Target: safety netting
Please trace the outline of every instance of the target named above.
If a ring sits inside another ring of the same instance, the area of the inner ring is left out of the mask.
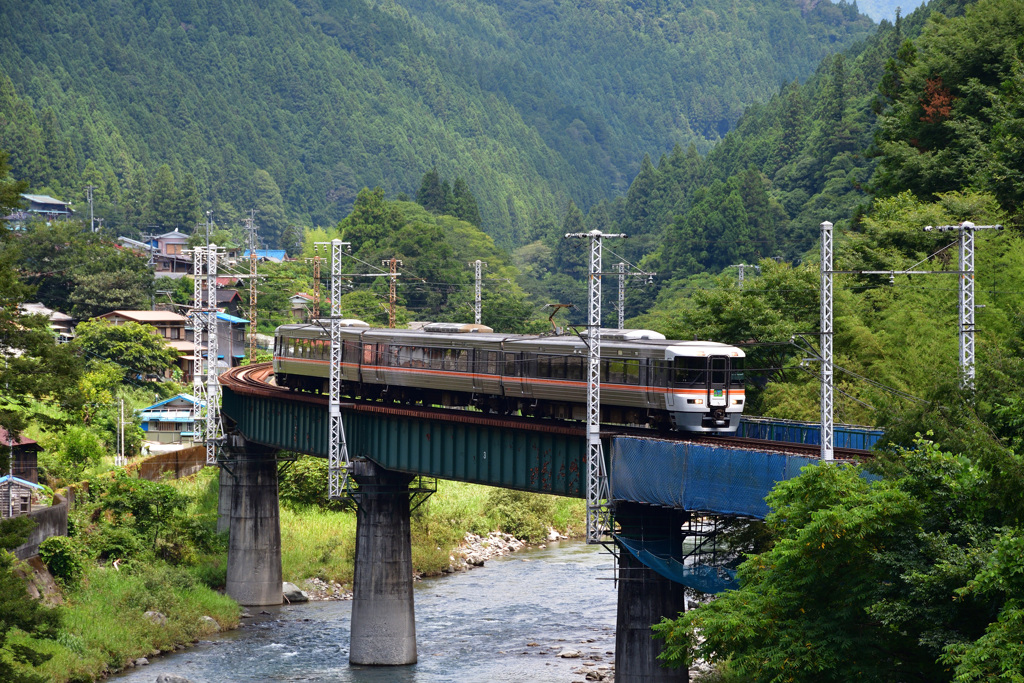
[[[801,468],[818,461],[807,457],[720,447],[711,445],[616,436],[612,441],[610,471],[611,496],[615,500],[628,501],[695,511],[707,511],[725,515],[736,515],[764,518],[769,511],[764,499],[776,483],[799,475]]]
[[[673,556],[671,543],[661,540],[645,540],[629,538],[619,535],[614,536],[622,548],[630,553],[643,564],[667,579],[705,593],[719,593],[725,590],[739,588],[735,570],[718,566],[685,563]]]

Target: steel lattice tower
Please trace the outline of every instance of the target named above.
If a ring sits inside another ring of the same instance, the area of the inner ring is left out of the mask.
[[[328,471],[329,485],[329,499],[335,500],[340,499],[348,492],[350,463],[345,432],[340,410],[341,378],[341,367],[343,352],[343,345],[341,335],[341,301],[342,278],[341,258],[343,251],[350,244],[336,239],[328,243],[317,243],[316,246],[329,245],[331,252],[331,303],[330,334],[329,419],[330,423]]]
[[[833,375],[833,234],[831,222],[826,221],[820,224],[821,234],[820,337],[821,361],[821,460],[833,460],[834,433],[833,416],[834,412]]]
[[[480,325],[482,317],[482,293],[481,288],[482,282],[482,270],[487,264],[479,259],[467,264],[474,267],[475,279],[474,318],[475,324]]]
[[[605,238],[626,238],[625,234],[605,234],[597,229],[586,233],[567,233],[564,238],[579,238],[588,240],[590,254],[589,265],[588,328],[587,341],[589,348],[587,404],[587,441],[588,445],[586,490],[587,542],[591,544],[601,543],[603,536],[611,531],[610,489],[600,436],[600,374],[602,243]]]

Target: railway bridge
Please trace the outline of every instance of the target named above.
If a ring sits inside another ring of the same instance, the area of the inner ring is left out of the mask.
[[[355,401],[342,411],[354,478],[359,485],[356,554],[350,656],[353,664],[402,665],[417,661],[409,536],[410,484],[416,476],[426,476],[585,499],[586,428],[572,423]],[[618,559],[618,603],[616,645],[617,681],[687,681],[687,672],[660,668],[656,658],[661,645],[651,638],[650,627],[664,616],[674,617],[685,609],[684,585],[712,593],[732,585],[732,574],[717,562],[714,519],[724,516],[763,517],[768,511],[763,499],[776,482],[796,475],[803,466],[816,461],[818,448],[777,442],[683,435],[620,427],[603,430],[617,531],[612,540]],[[230,531],[227,592],[243,605],[265,605],[282,603],[277,461],[282,450],[326,458],[330,447],[327,397],[293,392],[274,385],[269,363],[231,370],[221,377],[227,437],[221,460],[220,520]],[[838,448],[835,456],[854,460],[866,451]]]

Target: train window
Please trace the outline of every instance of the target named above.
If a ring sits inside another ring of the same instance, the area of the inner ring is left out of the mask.
[[[343,362],[356,364],[359,362],[360,350],[358,341],[343,341]]]
[[[566,376],[566,371],[565,358],[562,356],[551,356],[551,378],[564,379]]]
[[[706,358],[697,358],[675,357],[673,365],[673,386],[687,386],[695,384],[701,384],[705,383]]]
[[[640,365],[639,360],[625,360],[625,383],[632,385],[640,385]]]
[[[584,377],[584,359],[578,356],[570,356],[566,358],[566,378],[573,380],[582,380]]]
[[[740,389],[744,388],[744,384],[743,359],[736,358],[732,360],[731,364],[732,368],[731,377],[731,387]]]
[[[372,365],[374,362],[374,358],[375,344],[365,343],[364,342],[362,352],[362,365]]]
[[[546,378],[552,377],[552,357],[544,355],[537,355],[537,377]]]
[[[427,348],[424,350],[429,364],[429,368],[437,370],[442,369],[443,350],[438,348]]]
[[[290,357],[294,357],[295,353],[295,339],[290,337],[287,341],[287,351],[286,355]]]
[[[608,360],[608,381],[611,383],[625,383],[625,374],[624,361],[617,359]]]
[[[469,359],[470,351],[467,349],[460,349],[455,351],[456,357],[456,369],[461,372],[469,372]]]
[[[504,376],[514,377],[519,376],[516,353],[505,353],[504,356]]]
[[[484,371],[488,374],[498,374],[498,352],[494,351],[486,351],[486,365]]]
[[[719,356],[714,356],[710,358],[711,382],[712,386],[723,386],[727,384],[728,378],[728,358]]]

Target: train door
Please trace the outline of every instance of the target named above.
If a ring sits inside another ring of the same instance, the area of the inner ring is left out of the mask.
[[[707,358],[707,404],[709,408],[726,408],[729,404],[729,396],[730,364],[728,356],[712,355]]]
[[[505,396],[514,398],[529,396],[529,392],[527,387],[524,382],[526,371],[524,358],[525,354],[521,354],[513,352],[504,352],[503,355],[502,381]]]

